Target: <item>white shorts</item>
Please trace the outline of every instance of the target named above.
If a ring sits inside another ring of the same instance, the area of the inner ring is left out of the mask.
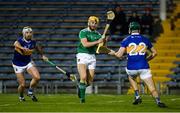
[[[132,70],[128,70],[126,67],[126,71],[128,75],[132,77],[136,77],[136,76],[140,75],[141,80],[142,79],[146,79],[150,77],[152,77],[151,70],[150,69],[146,69]]]
[[[26,70],[34,66],[34,64],[35,63],[31,62],[29,63],[25,66],[17,66],[13,64],[12,65],[14,69],[15,73],[22,73]]]
[[[77,59],[77,64],[83,64],[87,65],[88,69],[95,69],[96,65],[96,58],[94,54],[80,53],[79,53],[76,55]]]

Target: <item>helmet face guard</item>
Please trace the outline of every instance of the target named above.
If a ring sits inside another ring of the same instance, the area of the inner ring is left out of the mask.
[[[99,18],[95,16],[90,16],[88,19],[88,26],[91,30],[95,30],[97,27],[99,23]]]
[[[23,28],[22,33],[24,38],[28,40],[32,38],[33,36],[33,32],[31,27],[27,26]]]
[[[23,34],[27,32],[32,32],[32,28],[28,26],[27,26],[23,28],[22,33]]]
[[[129,25],[129,33],[130,33],[134,30],[140,30],[140,24],[137,22],[131,22]]]

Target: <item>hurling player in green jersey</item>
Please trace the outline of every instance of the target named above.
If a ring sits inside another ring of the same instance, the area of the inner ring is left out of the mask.
[[[84,29],[82,29],[79,33],[79,38],[80,42],[77,48],[77,53],[76,58],[77,56],[77,66],[80,77],[80,82],[78,88],[78,95],[80,99],[80,102],[83,103],[85,102],[85,95],[86,87],[92,83],[94,76],[96,64],[96,58],[95,56],[97,45],[102,42],[106,40],[102,38],[101,39],[101,34],[97,31],[96,30],[99,23],[99,21],[98,17],[94,16],[90,16],[88,19],[88,27]]]

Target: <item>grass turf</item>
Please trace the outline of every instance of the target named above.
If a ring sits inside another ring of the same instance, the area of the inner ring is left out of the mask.
[[[139,105],[132,105],[133,96],[131,95],[104,95],[100,94],[96,95],[87,95],[85,104],[80,104],[77,95],[71,94],[66,94],[46,95],[37,95],[37,96],[39,100],[38,102],[33,102],[30,98],[26,96],[26,101],[24,102],[19,102],[17,94],[0,94],[0,112],[152,112],[150,111],[159,112],[180,112],[180,96],[177,95],[161,96],[162,101],[166,103],[168,107],[168,108],[158,108],[151,96],[147,95],[142,95],[143,103]]]

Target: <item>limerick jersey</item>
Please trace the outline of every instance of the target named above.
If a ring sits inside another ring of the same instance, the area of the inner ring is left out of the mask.
[[[17,66],[26,66],[30,61],[31,63],[31,54],[25,55],[20,54],[15,48],[14,55],[13,59],[12,62],[12,63]],[[17,41],[21,44],[22,47],[30,49],[30,50],[35,49],[36,43],[36,41],[32,40],[28,41],[24,40],[25,39],[21,37],[21,39],[20,37]]]
[[[86,28],[84,29],[79,32],[79,38],[80,40],[84,38],[88,38],[86,39],[90,42],[93,42],[101,38],[101,34],[98,32],[96,31],[92,31],[88,28]],[[78,45],[77,51],[78,53],[82,53],[95,54],[96,52],[97,45],[96,47],[96,45],[91,47],[84,47],[82,43],[81,44],[81,40],[80,43]]]
[[[146,59],[146,50],[152,48],[152,45],[150,41],[145,37],[139,34],[135,34],[135,33],[125,38],[121,43],[121,47],[122,47],[126,48],[127,56],[128,56],[127,69],[130,70],[147,69],[149,69],[149,65]]]

